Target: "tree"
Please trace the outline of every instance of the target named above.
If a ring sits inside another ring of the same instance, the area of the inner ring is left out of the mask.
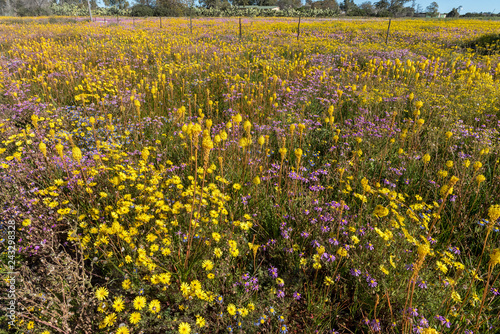
[[[344,0],[340,5],[340,9],[344,11],[347,14],[349,14],[358,9],[359,9],[353,0]]]
[[[111,6],[120,9],[125,9],[129,7],[129,2],[126,0],[104,0],[104,4],[107,6]]]
[[[333,10],[338,12],[339,10],[339,6],[336,0],[323,0],[319,1],[315,1],[315,2],[310,1],[311,5],[310,3],[311,8],[316,9],[328,9]]]
[[[460,16],[459,12],[457,8],[453,8],[446,16],[447,17],[458,17]]]
[[[15,0],[12,2],[12,6],[17,15],[22,16],[35,16],[46,15],[50,14],[50,6],[51,0]]]
[[[278,0],[277,3],[277,4],[280,8],[281,9],[288,9],[301,7],[302,3],[301,4],[301,0]]]
[[[439,13],[439,7],[437,3],[438,2],[433,2],[426,8],[427,10],[427,14],[431,16],[432,17],[437,17]]]
[[[364,2],[359,6],[365,16],[371,16],[375,14],[375,9],[373,5],[370,1],[365,1],[367,2]]]
[[[151,7],[155,7],[156,5],[156,0],[136,0],[137,4],[143,5]]]
[[[408,2],[410,0],[391,0],[388,9],[390,13],[394,16],[403,16],[402,14],[404,10],[404,4]]]

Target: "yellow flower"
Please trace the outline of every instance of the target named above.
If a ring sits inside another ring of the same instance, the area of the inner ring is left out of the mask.
[[[236,182],[233,186],[233,189],[237,190],[241,189],[241,185],[237,183]]]
[[[252,181],[254,185],[259,185],[261,182],[260,178],[258,177],[260,176],[256,176],[253,180],[254,181]]]
[[[129,319],[130,323],[135,324],[137,324],[141,319],[141,314],[138,312],[134,312],[130,315]]]
[[[389,273],[389,271],[383,266],[385,265],[380,265],[379,268],[384,274],[388,275]]]
[[[448,270],[448,267],[447,269],[446,265],[439,261],[438,262],[437,260],[436,265],[440,271],[441,269],[441,271],[446,274]]]
[[[122,283],[122,287],[124,290],[128,290],[129,289],[131,285],[131,281],[128,279],[124,280]]]
[[[234,316],[236,313],[236,308],[234,304],[229,304],[227,308],[228,313],[232,316]]]
[[[477,176],[476,179],[476,184],[477,182],[479,186],[482,182],[484,182],[486,178],[485,177],[485,176],[481,174]]]
[[[196,325],[201,328],[205,326],[206,324],[206,322],[204,318],[198,315],[196,317]]]
[[[161,306],[159,301],[155,299],[150,302],[149,309],[153,314],[160,312]]]
[[[211,271],[213,269],[214,265],[212,261],[208,260],[204,260],[202,264],[202,268],[203,268],[207,271]]]
[[[110,313],[112,314],[109,314],[105,317],[104,322],[105,325],[110,327],[115,323],[116,319],[116,314],[114,313]]]
[[[190,334],[191,330],[191,328],[189,324],[184,322],[179,325],[178,330],[180,334]]]
[[[215,232],[212,233],[212,239],[213,237],[214,241],[218,243],[220,241],[221,235],[219,233]]]
[[[109,292],[105,287],[101,287],[99,288],[98,288],[95,294],[97,299],[100,301],[104,300],[109,294]]]
[[[140,310],[144,308],[146,305],[146,298],[142,296],[138,296],[134,299],[133,303],[134,307],[136,310]]]
[[[341,248],[338,249],[337,254],[342,257],[346,257],[348,254],[347,250],[346,249],[341,247]]]
[[[332,285],[334,282],[332,278],[328,276],[326,276],[324,280],[324,284],[328,286]]]
[[[120,312],[125,308],[124,305],[123,299],[120,297],[116,297],[113,304],[113,308],[114,308],[116,312]]]
[[[383,217],[387,216],[389,214],[389,210],[385,207],[381,205],[377,205],[373,213],[376,216],[380,218]]]
[[[455,291],[453,291],[451,295],[451,297],[456,303],[460,303],[462,300],[461,301],[461,296]]]
[[[116,334],[128,334],[130,333],[128,328],[125,326],[121,326],[117,329]]]

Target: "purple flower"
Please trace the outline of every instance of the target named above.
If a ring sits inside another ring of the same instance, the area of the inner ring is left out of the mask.
[[[372,244],[371,243],[367,243],[365,247],[370,250],[373,250],[374,248]]]
[[[277,278],[278,276],[278,272],[277,268],[276,268],[272,266],[268,269],[268,271],[270,276],[274,278]]]
[[[426,282],[422,280],[423,281],[418,281],[417,283],[420,288],[427,289],[427,287]]]
[[[357,269],[353,268],[350,270],[350,274],[356,277],[360,275],[361,273],[361,271]]]
[[[378,284],[375,279],[371,278],[368,282],[368,285],[373,288],[377,286]]]
[[[377,332],[381,331],[380,322],[378,319],[375,319],[371,321],[370,324],[371,329],[375,332]]]
[[[296,292],[293,293],[293,298],[297,300],[300,300],[301,298],[301,297],[300,293]]]
[[[411,306],[408,310],[408,314],[414,317],[418,316],[418,309],[416,308],[411,308]]]
[[[280,290],[278,290],[277,295],[278,298],[284,298],[285,294],[284,291]]]
[[[427,319],[425,317],[421,317],[420,322],[419,320],[419,325],[422,327],[426,328],[429,327],[429,323]]]

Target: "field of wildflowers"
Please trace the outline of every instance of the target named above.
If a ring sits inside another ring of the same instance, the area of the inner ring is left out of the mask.
[[[17,307],[15,322],[0,314],[1,333],[295,333],[500,333],[500,160],[500,56],[494,44],[473,48],[473,40],[500,32],[500,22],[464,20],[393,20],[387,46],[385,42],[386,20],[303,20],[298,41],[296,19],[242,19],[243,33],[240,42],[237,18],[216,19],[189,19],[164,19],[161,30],[156,20],[128,20],[117,23],[52,23],[30,19],[24,24],[7,19],[0,21],[0,203],[3,221],[15,221],[15,240],[5,228],[0,231],[2,278],[15,271]],[[15,244],[15,252],[7,251],[10,240]],[[15,270],[8,269],[9,261],[15,261]],[[9,305],[2,294],[2,309]]]

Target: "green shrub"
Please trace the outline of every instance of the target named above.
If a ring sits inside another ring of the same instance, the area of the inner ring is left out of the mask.
[[[146,5],[138,4],[136,5],[134,5],[131,9],[130,16],[137,17],[146,17],[153,16],[154,14],[154,9],[151,7]]]
[[[488,55],[495,54],[500,52],[500,34],[486,34],[474,40],[465,43],[464,47],[472,49],[478,54],[484,55]]]

